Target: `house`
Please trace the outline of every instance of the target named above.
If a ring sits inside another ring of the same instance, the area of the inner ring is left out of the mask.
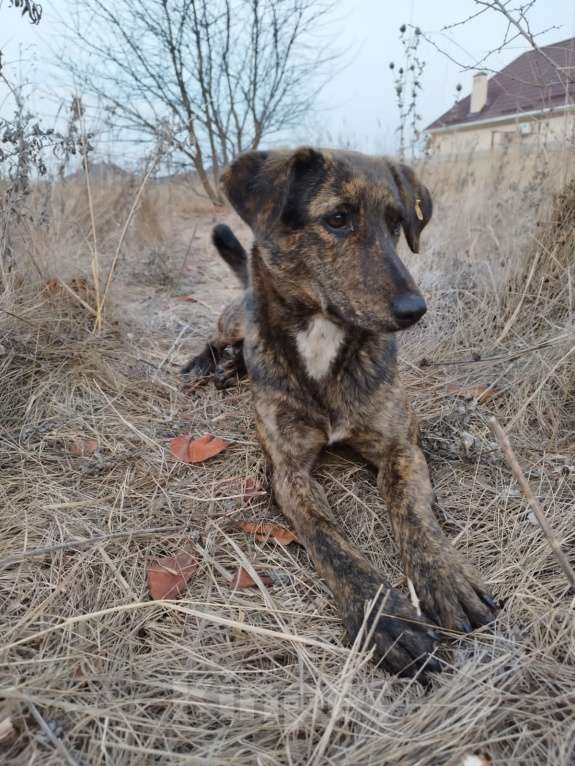
[[[571,141],[575,147],[575,37],[566,40],[525,52],[491,78],[484,72],[477,73],[473,78],[471,94],[460,100],[427,127],[428,139],[427,149],[431,156],[454,157],[475,152],[492,152],[512,144],[529,148],[544,145],[551,148]]]

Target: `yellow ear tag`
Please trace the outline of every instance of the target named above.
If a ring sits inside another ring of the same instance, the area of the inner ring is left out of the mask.
[[[424,217],[423,212],[421,206],[421,200],[418,198],[416,198],[415,206],[415,210],[417,218],[419,221],[423,221]]]

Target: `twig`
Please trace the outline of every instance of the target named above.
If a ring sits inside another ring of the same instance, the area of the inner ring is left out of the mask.
[[[112,261],[101,297],[98,301],[97,310],[97,329],[101,324],[101,318],[103,315],[104,307],[116,267],[129,226],[136,211],[142,194],[149,178],[156,168],[160,158],[157,154],[150,164],[143,178],[135,196],[122,230],[120,236]]]
[[[101,328],[100,297],[100,270],[96,222],[91,185],[88,161],[88,152],[84,150],[83,159],[83,166],[86,184],[93,243],[93,253],[91,265],[96,299],[96,309],[94,312],[96,319],[96,324],[99,331]],[[88,136],[83,129],[84,139]]]
[[[129,537],[133,538],[147,536],[167,532],[184,531],[181,526],[168,526],[154,527],[136,530],[129,530],[107,534],[98,535],[88,538],[68,541],[58,544],[37,548],[22,552],[11,557],[0,560],[0,569],[19,563],[29,558],[38,557],[49,555],[71,548],[81,548],[93,545],[99,545],[105,542],[112,540]]]
[[[575,342],[571,347],[554,365],[532,393],[522,405],[520,409],[515,414],[512,420],[509,424],[508,428],[511,428],[531,403],[540,393],[551,377],[556,371],[575,350]]]
[[[413,582],[410,578],[407,578],[407,584],[410,596],[411,602],[416,611],[418,617],[421,617],[422,613],[419,598],[415,589]]]
[[[103,619],[109,615],[122,614],[142,610],[165,609],[172,612],[186,615],[219,626],[238,629],[245,633],[259,636],[276,641],[284,640],[293,643],[317,648],[335,655],[347,655],[347,649],[332,642],[293,633],[286,633],[232,619],[227,618],[205,611],[205,602],[178,602],[171,600],[151,600],[119,605],[67,618],[55,624],[0,647],[1,653],[6,653],[19,646],[35,642],[45,636],[59,631],[63,631],[75,625],[93,621],[101,623]],[[197,603],[203,608],[199,609],[190,607],[191,603]],[[398,618],[384,611],[381,616]],[[409,623],[417,621],[402,617],[403,622]]]
[[[567,340],[573,339],[575,336],[571,333],[565,333],[551,339],[528,347],[513,353],[506,355],[500,355],[489,357],[483,357],[479,359],[449,360],[429,361],[426,360],[425,364],[421,363],[420,366],[427,367],[450,366],[457,366],[473,364],[485,365],[495,362],[500,362],[513,361],[528,353],[550,347]]]
[[[521,468],[507,436],[507,435],[494,416],[488,420],[491,429],[506,460],[524,496],[528,502],[558,561],[571,587],[575,589],[575,573],[562,549],[539,504]]]
[[[537,250],[535,257],[532,264],[526,281],[524,285],[522,295],[511,316],[508,320],[499,336],[493,345],[498,346],[507,335],[512,326],[519,315],[525,299],[528,293],[529,287],[539,260],[541,254],[541,250]]]

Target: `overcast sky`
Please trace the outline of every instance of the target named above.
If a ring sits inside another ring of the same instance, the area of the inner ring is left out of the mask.
[[[345,66],[340,66],[324,89],[316,112],[293,136],[293,142],[349,142],[358,149],[387,152],[393,151],[396,143],[397,112],[390,61],[401,62],[402,50],[399,41],[399,28],[402,23],[414,23],[455,58],[471,65],[501,43],[505,32],[505,22],[490,12],[463,26],[442,33],[442,27],[464,19],[478,10],[473,0],[339,0],[331,29],[336,47],[345,51]],[[49,69],[51,48],[57,48],[61,36],[60,17],[70,5],[66,0],[43,0],[44,15],[39,27],[34,27],[4,0],[0,0],[0,48],[8,65],[23,61],[22,68],[34,83],[36,106],[46,119],[53,118],[62,90],[54,86],[54,78]],[[472,73],[465,71],[424,42],[420,49],[426,62],[420,108],[424,127],[453,104],[457,82],[463,85],[462,96],[469,91]],[[556,27],[537,38],[540,45],[575,36],[575,0],[538,0],[530,15],[533,31]],[[526,49],[525,42],[518,40],[487,61],[489,67],[498,70]],[[0,116],[6,113],[6,103],[1,100],[2,89],[0,85]]]

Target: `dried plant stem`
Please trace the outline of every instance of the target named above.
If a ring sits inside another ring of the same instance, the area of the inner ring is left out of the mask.
[[[108,274],[102,296],[97,298],[97,306],[96,329],[101,327],[103,313],[106,300],[116,267],[129,226],[136,211],[145,187],[151,175],[156,168],[160,158],[158,153],[151,162],[141,182],[133,201],[120,235],[113,259]]]
[[[97,235],[95,215],[88,163],[87,152],[83,154],[83,162],[88,200],[88,205],[90,217],[93,245],[93,253],[91,265],[95,292],[96,296],[96,308],[100,303],[100,274]],[[99,311],[96,310],[96,315],[95,324],[99,332],[101,329],[101,319]],[[77,299],[84,303],[76,294]]]
[[[524,496],[528,502],[558,561],[571,587],[575,588],[575,573],[569,561],[564,553],[535,496],[521,468],[505,432],[494,416],[489,419],[489,424],[501,450],[519,485]]]
[[[502,331],[493,345],[497,347],[508,334],[515,321],[519,315],[528,292],[535,271],[540,258],[541,251],[539,249],[534,258],[527,278],[524,285],[522,294],[511,316],[505,325]]]
[[[0,560],[0,569],[20,563],[29,558],[46,556],[69,549],[76,549],[94,545],[99,545],[108,541],[126,538],[131,538],[153,536],[159,533],[167,533],[171,532],[182,531],[182,526],[161,526],[159,527],[152,527],[144,529],[130,530],[108,534],[96,535],[90,538],[68,541],[58,544],[37,548],[27,551],[22,552],[6,559]]]
[[[518,412],[514,416],[508,427],[509,429],[517,422],[519,418],[527,408],[532,401],[538,396],[554,373],[564,364],[567,359],[575,350],[575,342],[568,350],[553,366],[540,382],[538,386],[522,405]]]

